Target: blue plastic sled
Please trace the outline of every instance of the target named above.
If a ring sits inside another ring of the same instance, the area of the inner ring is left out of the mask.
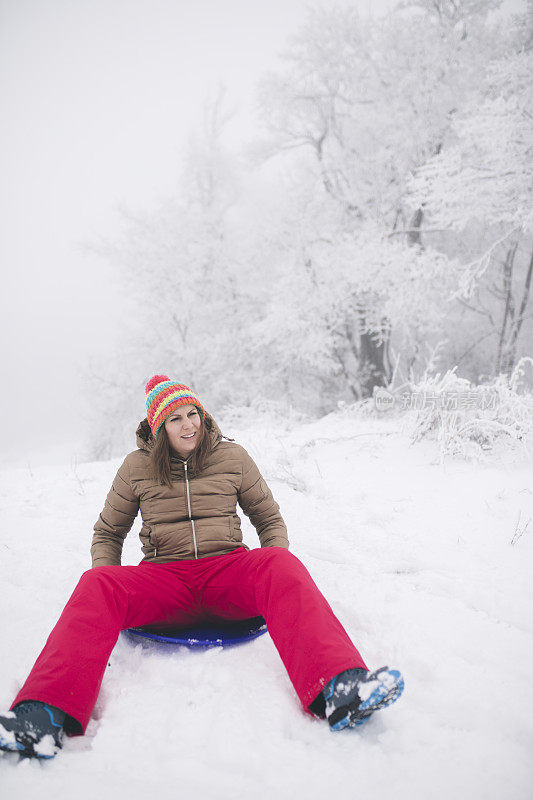
[[[168,645],[179,645],[191,647],[222,647],[236,645],[258,637],[267,632],[267,627],[263,616],[253,618],[234,621],[219,620],[199,623],[192,626],[183,627],[178,629],[161,631],[161,629],[145,627],[126,629],[123,633],[131,640],[142,643],[147,643],[151,641]]]

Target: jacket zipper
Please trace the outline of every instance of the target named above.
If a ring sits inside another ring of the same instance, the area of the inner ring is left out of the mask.
[[[188,477],[188,468],[187,461],[184,461],[185,478],[187,498],[188,510],[189,518],[191,522],[192,528],[194,548],[195,559],[198,559],[197,544],[195,529],[195,524],[192,518],[190,498],[189,484]]]

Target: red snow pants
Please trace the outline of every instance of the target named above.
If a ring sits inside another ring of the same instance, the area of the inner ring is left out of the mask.
[[[110,655],[122,629],[158,623],[179,626],[214,617],[237,620],[262,615],[299,698],[306,710],[332,676],[350,668],[366,668],[361,656],[302,563],[286,549],[274,547],[248,550],[240,548],[227,555],[162,563],[141,562],[138,566],[100,566],[84,573],[50,635],[28,678],[11,707],[25,700],[38,700],[62,709],[67,714],[66,733],[85,733]]]

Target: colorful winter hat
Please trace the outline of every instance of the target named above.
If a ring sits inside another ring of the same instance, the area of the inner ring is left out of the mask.
[[[155,439],[162,425],[166,419],[177,407],[190,404],[196,406],[203,421],[205,417],[205,410],[194,392],[187,386],[171,380],[167,375],[154,375],[145,386],[147,417],[154,439]]]

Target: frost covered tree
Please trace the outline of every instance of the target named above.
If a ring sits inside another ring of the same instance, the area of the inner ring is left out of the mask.
[[[366,232],[371,225],[378,231],[371,257],[366,268],[359,258],[346,264],[343,271],[351,275],[350,292],[336,304],[338,319],[335,348],[331,344],[331,326],[326,328],[329,349],[336,355],[333,361],[356,396],[369,394],[373,385],[385,382],[390,372],[388,353],[393,337],[401,340],[408,366],[417,360],[427,339],[428,326],[419,324],[425,312],[438,335],[439,320],[426,309],[434,306],[427,300],[436,290],[441,292],[441,317],[445,312],[453,266],[447,267],[443,258],[435,258],[434,269],[424,271],[418,283],[418,295],[406,304],[401,327],[408,335],[396,336],[396,324],[386,312],[406,293],[397,291],[407,263],[420,265],[424,214],[422,205],[412,210],[406,201],[411,173],[440,152],[452,120],[472,84],[484,73],[486,62],[503,48],[495,30],[487,23],[487,11],[497,4],[455,3],[455,18],[445,4],[407,3],[379,25],[360,18],[355,9],[319,9],[310,14],[307,26],[293,39],[285,56],[286,70],[264,80],[259,94],[269,138],[263,145],[263,156],[300,157],[302,168],[315,177],[311,190],[324,210],[325,223],[318,213],[312,237],[330,243],[330,251],[313,270],[325,270],[325,280],[337,280],[338,251],[343,251],[347,236],[361,255],[367,250]],[[398,258],[394,280],[377,279],[389,274],[390,253],[393,248]],[[387,236],[397,236],[404,246],[391,247]],[[377,248],[381,248],[382,269],[376,269]],[[299,268],[305,276],[307,254]],[[331,205],[338,207],[333,225]]]
[[[468,101],[454,119],[446,145],[441,152],[418,169],[410,183],[412,206],[423,205],[431,223],[460,235],[473,223],[484,230],[482,254],[468,261],[463,267],[457,297],[464,306],[485,317],[489,330],[482,338],[491,337],[493,345],[493,372],[510,374],[516,362],[520,335],[529,316],[533,262],[533,136],[533,94],[531,88],[532,57],[530,52],[522,50],[503,59],[496,60],[488,66],[484,80],[472,91]],[[492,294],[493,302],[489,304],[482,295]]]
[[[281,271],[276,283],[281,301],[271,305],[268,314],[258,325],[264,338],[265,347],[275,353],[274,362],[284,365],[290,380],[287,388],[294,397],[298,387],[314,388],[322,402],[319,408],[326,413],[340,399],[353,402],[368,395],[370,387],[376,384],[375,376],[362,369],[361,341],[363,329],[375,347],[383,347],[383,342],[391,340],[398,351],[415,352],[420,343],[431,339],[442,313],[443,297],[455,285],[449,259],[431,250],[418,247],[408,248],[402,243],[384,236],[378,228],[368,227],[356,237],[345,235],[334,242],[315,237],[286,255],[285,269]],[[433,291],[428,289],[432,277]],[[420,303],[421,293],[425,304]]]

